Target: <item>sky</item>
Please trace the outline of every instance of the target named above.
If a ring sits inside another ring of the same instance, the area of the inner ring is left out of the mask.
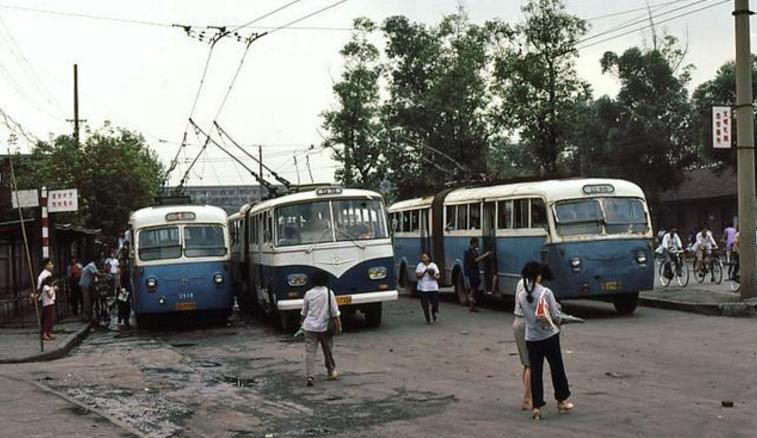
[[[109,119],[113,125],[139,131],[167,165],[179,148],[209,52],[209,44],[190,37],[180,28],[169,24],[191,25],[199,32],[203,26],[241,25],[288,4],[293,0],[129,0],[0,0],[0,109],[40,139],[72,131],[73,103],[73,64],[79,64],[79,116],[95,129]],[[458,8],[459,0],[348,0],[296,24],[306,29],[281,29],[252,43],[226,104],[220,107],[246,46],[228,37],[215,46],[193,118],[206,133],[215,118],[236,141],[257,155],[257,145],[262,145],[265,164],[293,182],[331,182],[336,168],[329,151],[319,148],[324,134],[320,112],[335,106],[331,88],[344,66],[338,50],[351,38],[348,29],[355,17],[366,16],[377,22],[396,14],[431,25]],[[688,43],[687,61],[695,65],[691,88],[713,77],[720,65],[734,57],[733,3],[719,0],[647,0],[652,5],[669,4],[656,10],[660,21],[710,5],[716,6],[658,25],[658,33],[665,31]],[[650,40],[650,33],[639,31],[605,42],[601,36],[587,41],[598,44],[582,49],[576,66],[581,77],[592,85],[595,96],[617,94],[618,84],[614,77],[602,73],[598,61],[606,50],[619,52]],[[606,16],[647,6],[646,0],[566,0],[568,11],[591,21],[590,37],[639,17],[644,11]],[[217,148],[210,145],[189,173],[187,185],[254,184],[251,175]],[[462,3],[473,22],[480,23],[497,17],[514,24],[522,20],[520,0],[466,0]],[[246,34],[270,30],[334,4],[339,0],[301,0],[239,31]],[[171,182],[176,184],[200,149],[201,139],[188,129],[189,145],[181,152],[178,169],[172,173]],[[10,131],[0,123],[0,147],[5,147]],[[65,14],[111,17],[126,21],[101,20]],[[258,169],[254,161],[237,154],[251,168]],[[26,152],[30,146],[20,141],[18,148]]]

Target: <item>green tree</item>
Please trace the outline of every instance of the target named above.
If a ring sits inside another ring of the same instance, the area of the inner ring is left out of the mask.
[[[359,18],[354,21],[354,30],[351,40],[339,51],[345,60],[345,68],[341,76],[341,80],[332,87],[338,103],[337,109],[322,112],[323,125],[328,134],[322,146],[333,149],[333,158],[343,166],[337,170],[336,178],[346,186],[377,189],[380,181],[380,168],[382,160],[379,85],[382,68],[379,58],[381,53],[369,39],[377,26],[368,18]]]
[[[695,132],[695,139],[703,166],[715,166],[719,168],[736,165],[735,131],[736,120],[734,120],[733,133],[733,149],[725,149],[713,150],[712,145],[712,106],[728,106],[735,107],[736,103],[735,62],[730,60],[719,68],[714,78],[699,85],[692,94],[692,104],[693,108],[692,121],[692,127]],[[753,56],[752,76],[753,88],[757,90],[757,56]],[[754,134],[757,139],[757,126]]]
[[[454,14],[444,17],[438,26],[432,27],[412,22],[403,16],[390,17],[384,22],[383,29],[387,41],[386,48],[389,96],[383,108],[383,117],[387,132],[387,176],[396,186],[401,197],[414,196],[450,182],[486,172],[486,165],[492,131],[487,119],[491,98],[488,86],[488,71],[491,67],[488,52],[489,30],[485,27],[472,24],[465,13],[461,10]]]
[[[107,122],[103,128],[91,133],[78,148],[71,136],[58,136],[50,143],[39,143],[28,157],[21,159],[23,172],[19,173],[19,187],[39,187],[44,184],[50,189],[77,188],[79,192],[79,211],[57,217],[59,221],[71,222],[93,228],[101,228],[104,234],[112,236],[126,228],[129,214],[133,210],[152,204],[162,177],[164,170],[155,152],[150,149],[141,135],[124,129],[115,129]]]
[[[652,49],[630,48],[621,55],[610,52],[605,53],[601,61],[603,72],[612,72],[620,81],[620,90],[615,100],[605,97],[598,100],[591,109],[596,117],[595,122],[586,126],[585,131],[593,130],[594,134],[590,138],[595,144],[590,147],[585,146],[577,153],[579,160],[592,163],[592,172],[628,179],[639,183],[654,201],[661,191],[677,186],[683,176],[683,170],[696,164],[697,155],[691,139],[691,108],[686,87],[689,76],[687,67],[676,73],[676,66],[668,55],[674,51],[670,46],[677,44],[674,38],[665,38],[664,43],[668,49]]]
[[[578,77],[575,66],[578,51],[576,47],[579,40],[587,31],[587,21],[566,12],[563,0],[529,0],[522,8],[525,21],[512,28],[494,21],[488,25],[497,30],[498,49],[496,53],[494,74],[495,88],[501,103],[497,113],[498,125],[506,127],[519,138],[523,150],[513,156],[522,166],[535,167],[545,173],[554,174],[558,169],[560,160],[571,146],[574,138],[574,129],[578,124],[580,107],[590,101],[591,93],[589,85]]]

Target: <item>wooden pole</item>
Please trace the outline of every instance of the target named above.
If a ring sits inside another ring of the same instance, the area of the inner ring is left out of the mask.
[[[44,350],[44,343],[42,333],[41,319],[37,296],[36,284],[32,265],[28,239],[25,226],[23,213],[18,193],[18,188],[14,169],[12,156],[10,148],[8,148],[8,157],[11,174],[11,179],[16,199],[16,203],[19,216],[27,262],[31,283],[34,290],[32,297],[34,304],[39,334],[40,350],[42,353]]]

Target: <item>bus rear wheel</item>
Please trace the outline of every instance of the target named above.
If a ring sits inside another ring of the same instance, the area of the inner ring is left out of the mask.
[[[377,303],[368,304],[365,308],[364,311],[366,322],[368,327],[379,327],[381,323],[382,319],[382,303]]]
[[[615,308],[618,314],[625,315],[632,314],[638,306],[639,292],[633,292],[635,293],[626,294],[616,297],[613,302]]]

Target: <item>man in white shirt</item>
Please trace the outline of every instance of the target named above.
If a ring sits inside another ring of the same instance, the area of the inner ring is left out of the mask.
[[[696,242],[692,249],[696,252],[695,267],[704,260],[705,253],[708,258],[712,254],[712,250],[719,248],[708,225],[705,225],[701,231],[696,236]]]
[[[667,270],[673,268],[670,264],[672,260],[671,254],[683,251],[683,245],[677,231],[677,227],[673,226],[670,231],[665,233],[662,237],[661,244],[657,251],[659,253],[663,255],[666,268],[666,272],[672,272]]]
[[[110,254],[110,257],[105,260],[105,263],[107,270],[106,272],[110,274],[112,278],[111,279],[112,286],[116,294],[120,288],[120,272],[119,267],[120,263],[117,257],[116,258],[116,253],[112,251]]]
[[[421,304],[427,324],[431,324],[431,316],[436,323],[439,308],[439,289],[438,280],[440,276],[439,268],[432,260],[428,252],[421,253],[421,262],[416,266],[417,289],[421,299]],[[431,306],[431,312],[429,315],[429,303]]]
[[[329,380],[337,380],[338,375],[335,369],[335,363],[333,355],[333,336],[341,331],[340,313],[334,293],[327,287],[329,279],[328,273],[322,271],[316,271],[311,278],[312,288],[304,295],[302,313],[302,328],[305,333],[307,386],[313,386],[315,382],[314,370],[318,344],[322,348]],[[328,331],[330,318],[335,318],[336,333]]]

